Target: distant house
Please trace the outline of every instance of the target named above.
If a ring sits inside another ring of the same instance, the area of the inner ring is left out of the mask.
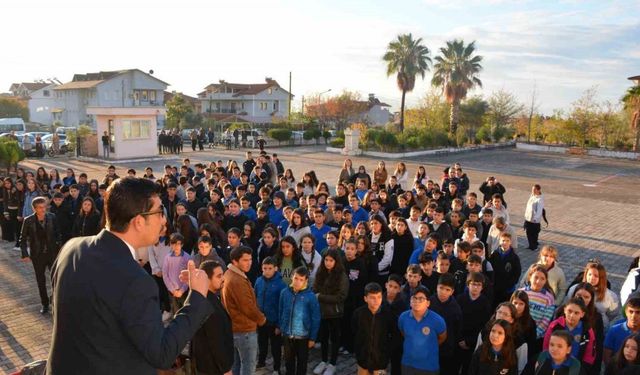
[[[61,121],[64,126],[76,127],[81,124],[90,124],[94,129],[97,125],[92,114],[87,113],[87,107],[100,108],[158,107],[158,121],[162,123],[164,104],[164,92],[169,84],[153,76],[138,69],[129,69],[114,71],[103,71],[95,73],[75,74],[72,81],[61,85],[54,88],[56,102],[56,106],[53,110],[55,120]]]
[[[640,86],[640,75],[636,75],[638,76],[633,76],[628,78],[628,80],[630,80],[634,82],[637,86]]]
[[[346,120],[350,122],[358,122],[365,123],[371,126],[382,126],[393,121],[393,114],[389,112],[390,105],[380,101],[374,94],[369,94],[367,101],[360,101],[352,100],[347,103],[350,108],[349,113],[362,110],[361,112],[354,115],[350,115]],[[332,113],[327,103],[322,103],[320,104],[313,104],[306,107],[309,113]],[[346,116],[337,114],[328,116]]]
[[[371,93],[365,103],[366,103],[368,110],[360,114],[358,120],[372,126],[382,126],[392,121],[393,121],[393,114],[389,112],[390,105],[380,101],[375,95]]]
[[[26,98],[30,96],[32,92],[39,90],[51,84],[46,82],[24,82],[20,83],[14,83],[10,86],[9,90],[13,95],[17,97]]]
[[[286,117],[288,114],[289,102],[293,96],[282,88],[276,81],[267,76],[264,83],[247,84],[231,83],[221,80],[217,83],[208,85],[203,92],[198,94],[201,106],[201,112],[209,117],[216,119],[234,115],[241,120],[252,123],[271,123],[273,117]]]
[[[52,83],[32,92],[29,97],[28,104],[30,117],[30,121],[46,125],[51,125],[54,121],[54,116],[52,111],[56,108],[56,98],[53,90],[59,85],[56,83]]]

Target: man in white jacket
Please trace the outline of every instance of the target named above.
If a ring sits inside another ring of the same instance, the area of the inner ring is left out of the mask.
[[[538,237],[541,230],[541,223],[544,206],[544,199],[542,194],[540,185],[536,184],[532,187],[532,192],[528,200],[525,210],[524,218],[525,220],[524,227],[528,241],[528,249],[534,251],[538,249]]]

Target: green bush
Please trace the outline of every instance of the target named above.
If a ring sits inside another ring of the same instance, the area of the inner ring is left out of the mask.
[[[25,159],[25,155],[23,150],[19,145],[17,141],[13,140],[8,137],[4,137],[0,139],[0,162],[3,166],[7,168],[7,175],[9,175],[12,166],[17,167],[18,162]]]
[[[397,147],[399,142],[397,136],[393,133],[385,130],[381,130],[377,135],[375,141],[376,145],[383,151],[389,151],[393,150]]]
[[[325,140],[325,143],[326,145],[331,137],[331,132],[325,130],[322,134],[322,136]]]
[[[276,128],[274,129],[270,129],[267,133],[269,137],[278,141],[278,144],[283,141],[288,141],[291,139],[292,135],[292,131],[288,129],[282,128]]]
[[[330,142],[330,146],[336,148],[343,148],[344,146],[345,141],[344,138],[335,138]]]
[[[317,139],[321,137],[322,134],[320,130],[316,128],[312,128],[304,131],[303,136],[304,139],[307,140]]]

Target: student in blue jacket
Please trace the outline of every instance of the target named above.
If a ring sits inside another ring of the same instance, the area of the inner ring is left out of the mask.
[[[278,269],[275,259],[272,257],[266,257],[262,263],[262,276],[258,277],[255,284],[255,292],[258,306],[265,316],[267,321],[266,324],[258,328],[258,341],[259,351],[257,368],[264,368],[268,350],[269,340],[271,343],[271,353],[274,359],[274,372],[279,372],[281,364],[281,354],[282,340],[277,328],[278,320],[279,299],[282,291],[286,286]]]
[[[282,290],[279,302],[279,328],[283,337],[286,375],[305,375],[307,371],[308,351],[314,346],[319,331],[321,316],[319,303],[316,296],[311,290],[308,285],[309,272],[303,265],[293,270],[291,286]]]

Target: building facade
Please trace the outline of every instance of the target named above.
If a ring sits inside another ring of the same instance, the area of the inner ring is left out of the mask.
[[[274,80],[267,76],[265,83],[245,84],[231,83],[221,80],[216,84],[210,84],[197,96],[201,103],[201,112],[212,117],[219,117],[225,114],[234,115],[248,122],[255,123],[271,123],[274,117],[284,118],[288,116],[289,103],[293,96]]]
[[[54,115],[54,121],[59,121],[65,126],[77,127],[82,124],[86,124],[96,128],[96,122],[93,114],[87,112],[87,107],[98,108],[106,108],[115,107],[119,108],[150,107],[164,108],[164,92],[168,86],[166,82],[159,80],[150,74],[137,69],[73,75],[72,81],[54,88],[55,93],[56,107],[53,111]],[[163,114],[158,118],[159,123],[164,121],[164,111],[159,111]]]

